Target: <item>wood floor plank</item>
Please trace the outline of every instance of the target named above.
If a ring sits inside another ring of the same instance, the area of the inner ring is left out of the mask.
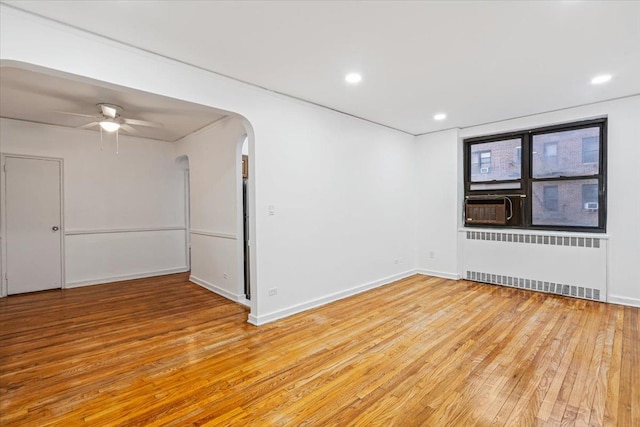
[[[640,383],[636,382],[635,372],[639,368],[633,365],[640,362],[637,357],[638,336],[637,332],[638,328],[638,323],[637,310],[624,308],[624,330],[630,332],[624,334],[622,345],[622,354],[629,357],[622,357],[621,370],[621,377],[619,394],[618,417],[618,423],[622,425],[638,425],[638,419],[634,419],[634,396],[637,396],[637,390],[635,391]],[[626,381],[621,380],[626,379]]]
[[[196,425],[225,426],[311,426],[516,425],[639,425],[640,340],[638,309],[488,285],[417,275],[259,328],[246,323],[249,310],[188,282],[185,273],[90,287],[12,296],[0,300],[0,425],[5,426],[173,426]]]

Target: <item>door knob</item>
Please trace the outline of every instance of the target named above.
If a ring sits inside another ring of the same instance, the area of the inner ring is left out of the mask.
[[[54,232],[59,230],[59,227],[57,226],[53,226],[52,229]]]

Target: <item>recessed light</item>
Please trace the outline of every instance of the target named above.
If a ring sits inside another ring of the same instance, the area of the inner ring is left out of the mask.
[[[605,83],[611,80],[612,76],[609,74],[602,74],[604,75],[599,75],[592,78],[591,83],[594,84],[600,84]]]
[[[346,83],[347,82],[351,84],[356,84],[362,81],[362,76],[358,73],[353,72],[355,73],[350,73],[345,76]]]
[[[443,120],[447,117],[445,113],[438,113],[433,116],[434,120],[438,120],[439,121]]]

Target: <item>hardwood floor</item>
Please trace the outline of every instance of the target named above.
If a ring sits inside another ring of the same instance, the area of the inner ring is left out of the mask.
[[[34,426],[111,425],[238,425],[379,426],[600,425],[640,426],[640,330],[638,309],[475,283],[417,276],[258,328],[246,323],[248,310],[188,282],[184,274],[105,285],[8,297],[0,300],[0,424]]]

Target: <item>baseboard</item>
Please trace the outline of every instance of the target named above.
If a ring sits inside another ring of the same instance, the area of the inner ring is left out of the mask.
[[[460,280],[462,276],[459,274],[455,273],[451,273],[436,271],[421,269],[416,269],[416,273],[418,274],[437,277],[449,279],[454,280]]]
[[[64,288],[67,289],[88,286],[96,285],[115,282],[129,280],[159,276],[187,272],[189,269],[185,266],[180,268],[145,272],[128,275],[113,276],[97,279],[69,282],[66,283]]]
[[[242,305],[246,307],[251,307],[250,300],[247,299],[245,295],[242,295],[238,301],[237,302]]]
[[[246,301],[246,298],[244,294],[234,294],[229,291],[219,287],[205,280],[192,275],[190,275],[189,280],[194,283],[208,290],[226,298],[235,302],[243,304],[243,301]]]
[[[342,299],[373,289],[416,274],[417,270],[410,270],[405,272],[374,281],[366,284],[328,295],[320,298],[262,315],[256,316],[252,314],[249,315],[248,322],[254,325],[259,326],[314,308]]]
[[[608,295],[607,302],[617,304],[628,306],[636,307],[640,308],[640,299],[620,296],[616,295]]]

